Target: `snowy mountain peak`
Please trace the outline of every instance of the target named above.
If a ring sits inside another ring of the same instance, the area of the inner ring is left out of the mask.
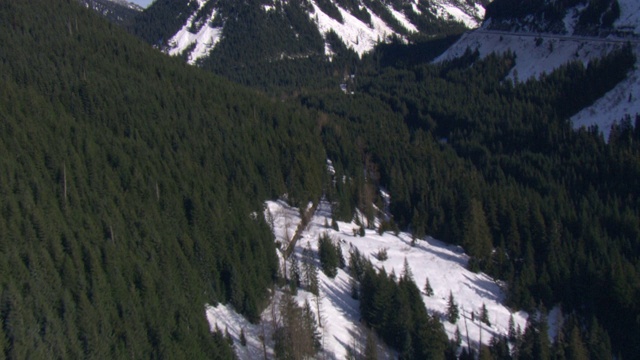
[[[272,16],[284,17],[291,25],[291,30],[296,31],[303,20],[296,17],[298,12],[290,9],[296,8],[306,14],[307,20],[325,40],[329,32],[335,33],[345,45],[361,55],[370,50],[380,41],[386,41],[394,36],[407,40],[413,34],[428,34],[448,28],[461,30],[478,27],[484,16],[484,8],[480,0],[439,0],[429,1],[407,0],[386,1],[376,0],[310,0],[292,1],[269,0],[246,3]],[[230,30],[226,28],[226,19],[240,15],[238,11],[245,3],[239,4],[225,0],[198,0],[189,2],[190,9],[195,9],[183,24],[166,43],[165,51],[172,55],[182,55],[192,64],[205,57]],[[330,46],[326,45],[324,55],[331,56]],[[160,2],[151,6],[163,6]],[[296,33],[296,37],[305,35]]]

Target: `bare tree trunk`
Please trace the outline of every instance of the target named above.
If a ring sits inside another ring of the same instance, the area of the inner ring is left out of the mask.
[[[465,328],[466,332],[467,342],[468,351],[470,352],[471,350],[471,346],[468,329],[467,323],[467,319],[465,315],[464,314],[464,309],[462,309],[463,315],[464,320],[465,318]]]

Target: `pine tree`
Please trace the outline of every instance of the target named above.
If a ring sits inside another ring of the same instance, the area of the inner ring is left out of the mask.
[[[319,295],[319,288],[318,271],[317,267],[315,265],[311,264],[310,269],[310,271],[308,275],[308,290],[313,294],[317,296]]]
[[[484,270],[489,265],[492,249],[492,240],[490,231],[482,205],[477,199],[472,199],[465,218],[463,236],[463,246],[471,258],[469,261],[469,266],[470,270],[475,271]]]
[[[300,268],[298,263],[297,256],[293,253],[290,257],[290,268],[289,266],[290,276],[291,286],[296,288],[300,286],[301,284],[301,279]]]
[[[402,279],[413,282],[414,281],[413,276],[413,274],[407,259],[405,256],[403,268]]]
[[[455,324],[459,318],[459,311],[457,303],[456,303],[452,293],[450,290],[450,295],[448,300],[447,311],[447,318],[450,323]]]
[[[374,332],[369,329],[367,333],[364,351],[364,360],[378,360],[378,343],[377,338]]]
[[[337,222],[335,218],[332,217],[331,224],[331,228],[336,231],[339,231],[340,230]]]
[[[515,323],[514,319],[513,314],[511,314],[509,319],[508,326],[508,339],[512,344],[516,342],[517,338]]]
[[[309,303],[306,299],[303,309],[303,320],[306,332],[311,336],[314,348],[316,352],[320,351],[322,346],[321,339],[321,335],[318,328],[318,323]]]
[[[424,291],[426,295],[430,297],[434,295],[434,292],[430,284],[429,279],[427,276],[425,283]]]
[[[225,339],[229,345],[233,345],[233,339],[230,333],[229,332],[228,327],[225,327]]]
[[[491,323],[490,323],[488,311],[485,304],[483,303],[480,316],[480,321],[484,323],[488,326],[491,326]]]
[[[241,329],[240,338],[240,342],[242,346],[246,347],[247,345],[247,341],[245,333],[244,328]]]
[[[337,275],[337,268],[340,262],[339,257],[336,246],[331,239],[327,233],[323,233],[319,238],[318,243],[318,251],[321,265],[323,271],[328,277],[333,278]]]

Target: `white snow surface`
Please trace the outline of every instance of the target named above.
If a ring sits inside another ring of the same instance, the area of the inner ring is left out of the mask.
[[[640,32],[640,1],[636,0],[618,0],[620,7],[620,12],[621,14],[618,20],[613,24],[617,28],[624,28],[629,30],[637,34]]]
[[[392,5],[387,5],[387,9],[390,11],[394,18],[396,18],[404,28],[411,32],[418,32],[418,30],[409,20],[405,15],[405,14],[394,9]]]
[[[169,46],[168,54],[173,56],[178,55],[193,44],[196,43],[195,47],[190,53],[188,59],[188,63],[192,65],[199,59],[208,55],[211,50],[220,39],[222,34],[222,28],[213,28],[208,24],[216,15],[215,8],[205,23],[200,29],[197,34],[193,34],[189,30],[193,23],[197,12],[190,17],[187,22],[168,42]],[[202,0],[199,0],[199,6],[202,7],[206,3]]]
[[[471,29],[479,27],[482,19],[484,18],[485,10],[479,3],[471,6],[462,2],[457,2],[454,0],[433,0],[429,2],[430,7],[437,17],[448,20],[451,20],[463,23],[467,27]],[[415,12],[420,13],[418,8],[414,5],[413,7]]]
[[[354,223],[338,222],[340,232],[324,227],[325,221],[331,222],[330,204],[321,201],[315,215],[297,243],[293,255],[303,261],[302,251],[308,244],[316,254],[319,235],[325,232],[340,242],[344,256],[348,258],[350,248],[357,248],[380,269],[384,267],[388,273],[402,274],[405,259],[409,263],[417,287],[423,289],[427,276],[435,293],[432,297],[422,296],[428,312],[442,320],[448,337],[453,338],[458,327],[463,337],[463,347],[467,342],[467,332],[472,346],[477,347],[480,340],[487,345],[492,337],[501,334],[507,334],[509,318],[513,315],[516,324],[525,329],[527,314],[523,312],[514,313],[504,305],[504,295],[498,283],[485,274],[469,272],[466,268],[468,257],[460,247],[451,246],[430,237],[418,242],[416,246],[411,246],[411,234],[401,233],[397,236],[390,233],[379,234],[373,230],[366,230],[365,237],[353,236],[353,230],[359,227]],[[354,337],[362,339],[362,327],[360,323],[359,302],[351,298],[350,274],[340,268],[335,279],[328,278],[323,272],[319,271],[323,344],[325,353],[330,358],[345,358]],[[270,307],[264,311],[261,325],[250,324],[228,306],[206,307],[207,317],[212,329],[217,325],[223,332],[227,327],[234,340],[234,345],[241,359],[250,359],[262,357],[263,349],[258,337],[263,332],[263,323],[269,335],[269,323],[273,315]],[[265,215],[267,222],[272,224],[276,241],[285,242],[291,238],[300,220],[299,211],[282,201],[266,203]],[[462,315],[456,324],[449,323],[445,318],[449,292],[452,292]],[[487,307],[492,327],[477,321],[483,304]],[[301,305],[307,299],[313,304],[314,295],[299,289],[297,299]],[[387,248],[388,259],[382,263],[372,255],[382,248]],[[246,348],[239,345],[239,334],[243,327],[248,341]],[[272,339],[267,335],[267,351],[270,356],[273,352]],[[471,320],[471,312],[475,312],[475,320]],[[317,254],[313,261],[319,266]]]
[[[314,22],[315,21],[321,34],[325,34],[329,31],[332,30],[339,36],[346,46],[351,48],[361,56],[361,55],[370,50],[380,41],[385,41],[391,35],[395,32],[382,20],[369,10],[373,27],[370,27],[352,15],[347,11],[336,5],[341,13],[343,20],[343,24],[323,12],[314,1],[312,3],[314,11],[308,14]]]

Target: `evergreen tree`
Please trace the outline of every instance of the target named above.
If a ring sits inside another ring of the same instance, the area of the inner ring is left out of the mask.
[[[491,326],[491,323],[490,323],[488,311],[485,304],[483,303],[480,316],[480,321],[484,323],[488,326]]]
[[[447,319],[450,323],[455,324],[459,318],[459,311],[457,303],[456,303],[453,295],[451,291],[450,293],[447,306]]]
[[[240,338],[240,342],[242,346],[246,347],[247,345],[247,341],[245,333],[244,328],[241,329]]]
[[[338,225],[336,219],[332,217],[331,224],[331,228],[336,231],[339,231],[340,230]]]
[[[492,250],[492,240],[490,231],[482,205],[477,199],[472,199],[469,206],[465,219],[463,237],[463,245],[471,258],[469,261],[469,268],[473,271],[477,271],[488,268]]]
[[[378,349],[378,342],[376,337],[373,331],[369,329],[367,333],[364,350],[363,358],[366,360],[379,360]]]
[[[306,299],[303,309],[303,320],[306,332],[312,336],[313,346],[316,352],[320,351],[322,346],[321,339],[321,335],[318,328],[318,323],[309,303]]]
[[[291,287],[296,288],[300,286],[301,284],[301,276],[300,269],[297,258],[295,254],[290,255],[290,264],[289,268],[290,276]]]
[[[513,314],[511,314],[509,319],[508,326],[508,339],[512,344],[516,342],[517,337],[515,323],[514,319]]]
[[[424,291],[426,295],[430,297],[434,295],[434,292],[430,284],[429,279],[427,276],[425,283]]]
[[[332,240],[327,233],[323,233],[319,238],[318,243],[318,249],[321,266],[323,271],[328,277],[333,278],[337,275],[337,269],[339,265],[340,261],[336,246]]]

